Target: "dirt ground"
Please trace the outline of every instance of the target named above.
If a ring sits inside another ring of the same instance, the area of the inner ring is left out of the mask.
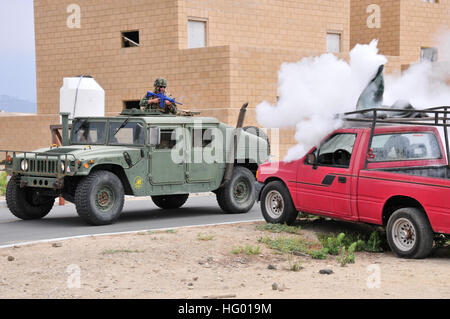
[[[281,255],[257,240],[262,237],[299,236],[308,241],[317,241],[316,232],[325,232],[353,225],[323,219],[314,221],[297,221],[301,229],[300,234],[273,233],[257,229],[264,222],[190,228],[144,233],[91,237],[52,243],[41,243],[0,250],[0,298],[214,298],[369,298],[450,298],[450,258],[448,253],[441,255],[436,253],[424,260],[407,260],[394,257],[391,252],[379,253],[357,252],[355,263],[341,267],[333,255],[324,260],[315,260],[308,256],[295,256]],[[236,246],[260,246],[259,254],[253,255],[231,253]],[[303,268],[297,272],[289,269],[295,262]],[[334,272],[328,275],[318,273],[324,269],[330,269]]]

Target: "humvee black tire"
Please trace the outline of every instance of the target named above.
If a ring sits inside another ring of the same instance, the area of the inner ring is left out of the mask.
[[[391,249],[398,257],[420,259],[427,257],[431,252],[433,244],[433,232],[427,216],[420,210],[416,208],[411,207],[407,208],[401,208],[395,211],[389,218],[386,230],[388,243]]]
[[[279,181],[272,181],[262,188],[261,199],[261,210],[264,218],[268,223],[293,225],[298,215],[298,212],[293,203],[290,193],[284,184]]]
[[[229,182],[217,190],[216,197],[219,205],[224,212],[229,214],[246,213],[252,208],[255,202],[255,177],[249,169],[239,166],[234,167],[232,176]]]
[[[189,196],[189,194],[178,194],[176,195],[167,195],[155,196],[151,196],[152,200],[157,207],[164,209],[175,209],[179,208],[184,205],[187,200]]]
[[[7,206],[13,215],[24,220],[28,220],[41,219],[49,213],[53,207],[55,199],[54,197],[49,197],[39,196],[33,188],[20,188],[20,176],[12,176],[7,186],[6,193],[6,198]]]
[[[77,186],[75,194],[75,204],[78,215],[89,224],[97,226],[112,224],[118,219],[122,211],[124,203],[124,189],[120,179],[116,175],[108,171],[100,170],[92,173],[81,180]]]
[[[268,150],[268,154],[270,154],[270,143],[269,139],[267,135],[262,129],[255,126],[245,126],[247,127],[243,127],[243,131],[257,136],[262,138],[267,142]]]

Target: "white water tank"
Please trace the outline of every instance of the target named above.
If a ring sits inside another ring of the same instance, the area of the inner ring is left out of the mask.
[[[101,117],[105,115],[105,93],[102,87],[90,76],[81,76],[77,77],[63,78],[63,85],[60,90],[60,112],[65,112],[70,113],[69,118],[70,119],[77,117]]]

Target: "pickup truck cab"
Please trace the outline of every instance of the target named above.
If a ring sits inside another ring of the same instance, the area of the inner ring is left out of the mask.
[[[448,164],[443,144],[437,129],[432,126],[406,125],[390,125],[379,127],[355,127],[339,129],[327,136],[319,146],[313,148],[301,159],[290,162],[265,163],[260,166],[257,173],[257,198],[261,203],[262,214],[267,222],[292,224],[300,211],[305,213],[325,216],[335,219],[386,226],[388,243],[395,254],[405,258],[424,258],[431,252],[434,233],[450,234],[450,204],[447,200],[450,196],[450,184]]]

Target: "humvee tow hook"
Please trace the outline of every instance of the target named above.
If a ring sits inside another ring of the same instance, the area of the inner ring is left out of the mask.
[[[227,161],[224,176],[221,187],[225,185],[229,182],[232,177],[235,159],[235,156],[237,152],[237,142],[239,139],[240,134],[242,130],[244,120],[247,107],[249,103],[243,104],[240,110],[237,123],[236,128],[233,134],[234,136],[232,140],[233,146],[234,147],[230,147],[230,151],[227,156]]]

